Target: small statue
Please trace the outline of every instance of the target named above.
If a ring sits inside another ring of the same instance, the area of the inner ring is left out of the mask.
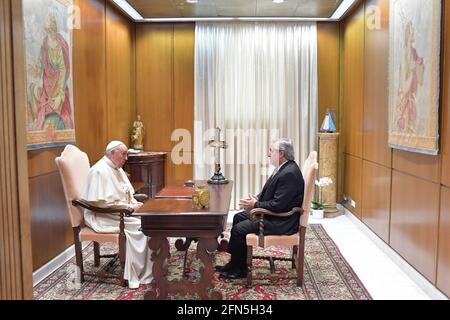
[[[133,124],[133,128],[131,136],[132,146],[133,144],[133,149],[139,150],[143,150],[143,141],[145,134],[145,129],[143,123],[142,123],[140,115],[137,115],[137,119]]]
[[[335,120],[335,116],[334,112],[330,111],[330,109],[327,109],[327,112],[321,127],[321,131],[324,132],[332,133],[336,132]]]
[[[210,193],[208,189],[207,189],[205,185],[198,185],[193,192],[192,199],[193,208],[196,209],[204,209],[209,207],[210,199]]]

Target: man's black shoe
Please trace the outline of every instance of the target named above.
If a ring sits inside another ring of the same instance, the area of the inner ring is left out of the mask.
[[[222,266],[215,266],[215,270],[218,272],[226,272],[230,271],[230,270],[232,267],[231,263],[229,261],[226,265]]]
[[[246,270],[236,269],[233,268],[232,270],[220,272],[220,275],[225,278],[228,279],[238,279],[247,277],[247,272]]]

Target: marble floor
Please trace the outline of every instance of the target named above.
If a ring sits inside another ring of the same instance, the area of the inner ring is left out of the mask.
[[[322,224],[327,232],[337,245],[341,252],[372,296],[374,300],[445,300],[448,298],[438,290],[426,279],[421,275],[359,220],[347,211],[345,215],[331,219],[310,219],[308,223],[317,223]],[[229,214],[229,220],[231,223],[233,214]]]

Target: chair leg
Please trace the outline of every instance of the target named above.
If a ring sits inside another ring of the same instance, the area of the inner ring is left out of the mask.
[[[94,241],[94,265],[95,267],[99,267],[100,265],[100,245],[99,243]]]
[[[126,281],[124,278],[125,259],[125,253],[123,252],[125,249],[124,250],[120,250],[119,255],[119,259],[121,268],[120,272],[120,276],[119,280],[122,287],[126,287],[127,285]]]
[[[248,269],[247,278],[247,287],[251,287],[252,285],[252,270],[253,268],[252,263],[253,251],[253,247],[251,246],[247,246],[247,265]]]
[[[269,261],[271,275],[275,274],[275,265],[273,257],[268,257]]]
[[[298,251],[298,246],[293,246],[292,261],[292,269],[296,269],[296,262]]]
[[[79,227],[75,227],[73,228],[74,236],[75,254],[76,260],[76,265],[78,266],[80,273],[80,282],[83,283],[84,281],[84,270],[83,265],[82,246],[79,237],[80,228]]]
[[[126,287],[126,281],[124,278],[124,273],[126,254],[126,236],[124,232],[124,223],[123,216],[121,216],[120,228],[119,239],[119,259],[121,268],[120,275],[120,283],[122,287]]]
[[[297,259],[297,286],[301,287],[303,285],[304,277],[304,263],[305,243],[305,237],[306,229],[305,227],[301,227],[300,233],[300,237],[299,241]]]
[[[303,254],[300,253],[298,256],[297,261],[297,269],[296,267],[297,275],[297,286],[301,287],[303,284],[303,275],[304,267]]]

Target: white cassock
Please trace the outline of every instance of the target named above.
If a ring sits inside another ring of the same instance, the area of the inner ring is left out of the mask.
[[[100,160],[90,169],[83,199],[96,202],[97,206],[128,204],[138,203],[133,196],[134,190],[130,182],[122,168],[116,169],[114,164],[105,156]],[[141,226],[141,220],[137,217],[125,217],[126,253],[126,257],[124,273],[124,278],[129,282],[129,288],[137,288],[142,284],[149,284],[152,280],[152,272],[151,251],[148,247],[147,238],[139,229]],[[86,225],[95,231],[101,233],[119,233],[119,229],[120,216],[111,214],[97,214],[86,209],[84,215]]]

